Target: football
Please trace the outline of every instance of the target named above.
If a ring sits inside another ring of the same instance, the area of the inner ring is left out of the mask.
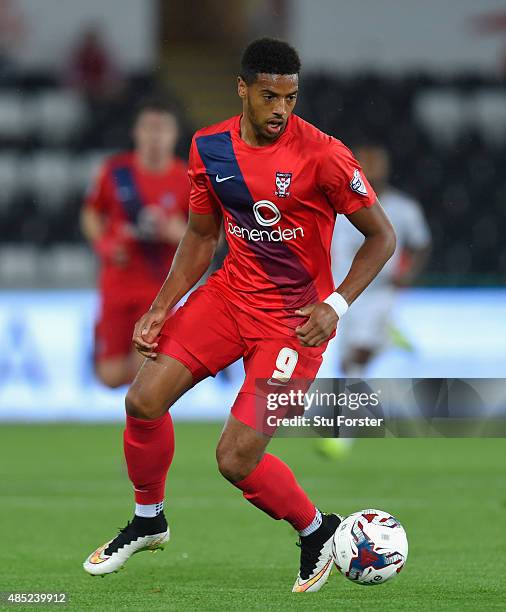
[[[381,510],[373,509],[366,509],[352,514],[345,518],[340,525],[335,534],[333,543],[335,564],[338,570],[347,578],[356,584],[367,585],[381,584],[396,576],[405,565],[408,554],[408,543],[406,533],[400,522],[390,514]]]

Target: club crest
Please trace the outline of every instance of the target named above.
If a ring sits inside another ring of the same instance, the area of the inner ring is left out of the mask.
[[[282,172],[276,172],[275,185],[276,183],[275,195],[282,198],[290,196],[289,188],[291,183],[292,173]]]

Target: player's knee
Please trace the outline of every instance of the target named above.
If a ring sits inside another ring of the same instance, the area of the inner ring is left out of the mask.
[[[254,469],[258,461],[258,457],[251,457],[248,453],[244,453],[237,449],[225,449],[218,447],[216,453],[218,468],[221,474],[228,480],[233,483],[241,481],[249,475]]]
[[[150,400],[136,390],[133,385],[128,391],[125,400],[125,408],[127,415],[141,419],[151,419],[158,418],[160,415],[157,409]]]

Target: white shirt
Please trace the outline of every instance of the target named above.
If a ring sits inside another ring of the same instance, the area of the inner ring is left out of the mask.
[[[421,205],[408,195],[392,187],[388,186],[381,194],[380,202],[395,230],[397,239],[397,246],[394,254],[379,273],[370,286],[382,286],[391,284],[399,265],[399,259],[404,248],[419,249],[429,246],[431,239],[430,230],[426,221]],[[343,280],[350,268],[354,257],[364,240],[364,236],[343,216],[339,216],[336,222],[332,245],[332,257],[334,277],[337,286]]]

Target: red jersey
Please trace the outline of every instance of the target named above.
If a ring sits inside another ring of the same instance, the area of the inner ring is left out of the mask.
[[[217,286],[224,295],[242,307],[270,311],[274,317],[295,320],[294,310],[326,298],[334,289],[331,267],[330,250],[336,213],[349,214],[375,203],[376,196],[353,155],[343,143],[319,130],[296,115],[292,114],[282,135],[271,145],[259,147],[250,146],[240,137],[240,116],[236,116],[221,123],[199,130],[192,140],[189,173],[191,185],[190,208],[195,213],[208,214],[218,209],[223,214],[225,235],[230,249],[222,269],[211,276],[208,283]]]
[[[175,158],[167,169],[160,173],[149,172],[140,166],[135,153],[129,152],[111,157],[103,166],[96,182],[88,195],[85,205],[104,216],[106,224],[105,231],[107,236],[125,238],[129,257],[126,265],[120,266],[107,259],[102,259],[99,284],[102,290],[111,292],[111,297],[117,296],[121,299],[125,296],[142,296],[149,292],[153,299],[169,271],[177,246],[157,240],[153,225],[154,213],[167,215],[182,214],[187,217],[190,186],[187,174],[187,166],[182,160]]]

